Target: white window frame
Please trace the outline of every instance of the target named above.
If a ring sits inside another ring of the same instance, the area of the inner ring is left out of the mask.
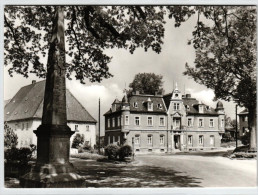
[[[112,120],[112,127],[115,127],[115,117],[113,117]]]
[[[192,147],[193,143],[193,135],[188,135],[187,140],[188,145],[191,145]]]
[[[174,106],[174,110],[180,110],[180,103],[175,102],[173,106]]]
[[[86,125],[86,131],[89,131],[89,125]]]
[[[198,118],[198,127],[204,127],[204,118]],[[202,125],[200,125],[200,120],[202,120]]]
[[[187,118],[187,125],[188,127],[192,127],[193,125],[193,118]],[[191,121],[189,125],[189,119]]]
[[[165,143],[165,135],[160,135],[160,145],[164,145]]]
[[[211,118],[209,120],[209,127],[214,127],[214,120],[215,119]]]
[[[140,116],[135,116],[134,119],[135,126],[139,126],[140,126],[141,122],[140,120]],[[136,118],[139,118],[139,124],[137,125],[136,122]]]
[[[204,144],[204,136],[203,135],[199,135],[199,146],[203,146]]]
[[[121,120],[119,115],[117,118],[117,126],[120,127],[121,125]]]
[[[153,109],[153,103],[152,102],[148,102],[148,106],[147,104],[148,108],[148,111],[152,111]]]
[[[165,117],[164,116],[160,116],[162,117],[159,117],[159,126],[165,126]],[[161,119],[163,119],[163,122],[164,124],[161,124]]]
[[[147,116],[147,126],[153,126],[153,116]],[[151,120],[151,124],[149,124],[149,117]]]
[[[136,136],[135,134],[134,143],[135,145],[139,145],[140,143],[140,135],[138,133]]]
[[[125,125],[129,125],[129,115],[125,115]]]
[[[153,135],[147,135],[147,143],[148,145],[152,145],[153,143]]]
[[[108,128],[110,128],[110,119],[109,117],[107,123],[108,121]]]
[[[78,128],[78,124],[75,124],[75,131],[79,131]]]

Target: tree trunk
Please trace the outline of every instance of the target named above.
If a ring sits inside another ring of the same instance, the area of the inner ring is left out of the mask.
[[[257,132],[257,126],[256,122],[257,118],[256,113],[256,105],[247,109],[249,110],[248,117],[248,126],[250,134],[250,139],[249,152],[256,152],[257,150],[257,135],[256,130]]]

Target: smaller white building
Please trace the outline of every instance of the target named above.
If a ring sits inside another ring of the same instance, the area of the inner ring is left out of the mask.
[[[43,111],[43,105],[45,86],[45,81],[36,82],[34,80],[31,85],[28,85],[21,88],[9,102],[5,105],[4,112],[5,120],[10,127],[14,130],[18,137],[18,147],[27,147],[31,144],[37,144],[37,136],[32,132],[39,127],[41,123],[41,119]],[[67,110],[67,116],[68,126],[75,132],[71,138],[71,144],[74,137],[77,133],[83,134],[86,142],[93,147],[96,143],[96,121],[89,113],[81,104],[71,93],[67,88],[66,92]]]

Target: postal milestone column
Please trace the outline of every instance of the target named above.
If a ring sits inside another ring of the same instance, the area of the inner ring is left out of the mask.
[[[64,6],[56,6],[55,19],[53,23],[53,27],[52,38],[50,42],[50,46],[47,67],[47,74],[44,99],[43,110],[42,123],[35,132],[37,136],[37,159],[36,164],[31,171],[22,177],[20,181],[22,187],[81,187],[83,182],[83,178],[77,174],[73,166],[69,161],[70,141],[70,136],[74,133],[67,125],[66,100],[66,90],[65,77],[66,73],[65,64],[65,49],[64,26]]]

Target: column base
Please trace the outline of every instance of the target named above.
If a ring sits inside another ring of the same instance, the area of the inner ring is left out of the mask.
[[[83,184],[85,181],[84,177],[83,177],[76,173],[75,169],[71,163],[63,164],[52,164],[48,163],[50,164],[41,164],[43,165],[36,164],[31,170],[31,171],[20,178],[20,186],[24,188],[72,188],[85,187],[87,186]]]

